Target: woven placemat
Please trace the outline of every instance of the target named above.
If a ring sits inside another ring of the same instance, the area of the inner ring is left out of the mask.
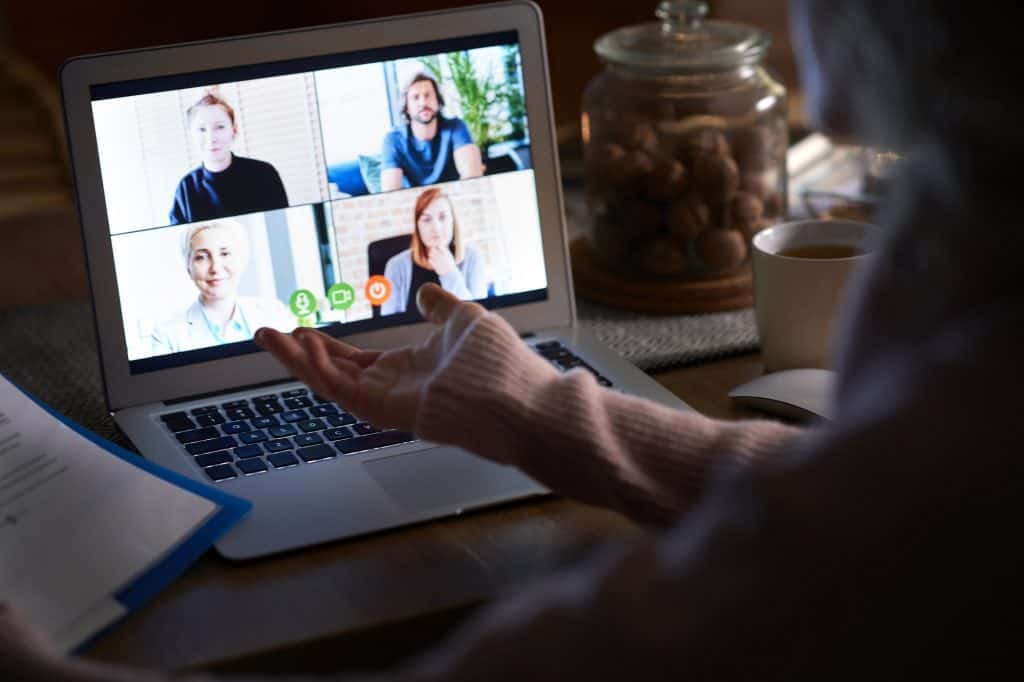
[[[759,346],[753,309],[697,315],[656,316],[613,309],[585,301],[578,301],[577,308],[579,324],[620,355],[645,371],[650,372],[711,360],[756,350]]]
[[[113,420],[105,409],[91,307],[87,302],[73,301],[34,307],[26,307],[0,311],[0,371],[13,382],[53,407],[62,414],[101,436],[128,447],[129,443],[117,430]]]

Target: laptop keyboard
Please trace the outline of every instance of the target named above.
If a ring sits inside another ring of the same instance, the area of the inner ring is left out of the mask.
[[[577,367],[588,371],[593,374],[600,385],[606,387],[612,387],[613,383],[592,366],[587,363],[559,341],[549,341],[536,344],[532,347],[543,357],[553,364],[556,368],[563,372]]]
[[[238,399],[164,414],[159,417],[199,468],[214,482],[222,482],[240,477],[267,473],[417,440],[415,435],[406,431],[380,429],[303,387],[246,399]],[[533,348],[562,372],[579,367],[592,373],[600,385],[611,388],[612,382],[557,340],[535,344]]]
[[[380,429],[339,408],[336,404],[303,388],[285,391],[163,414],[160,418],[190,456],[212,481],[217,482],[294,467],[416,440],[416,436],[409,432]]]

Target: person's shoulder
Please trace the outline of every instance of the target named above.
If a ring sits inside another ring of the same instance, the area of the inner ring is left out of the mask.
[[[439,119],[441,128],[451,130],[456,130],[463,129],[468,130],[468,126],[462,118],[455,116],[450,117],[440,116]]]
[[[399,124],[394,126],[386,132],[384,137],[385,141],[389,141],[395,143],[405,140],[409,137],[408,124]]]
[[[238,296],[237,301],[246,311],[276,311],[287,308],[284,303],[276,298],[268,298],[252,296]]]
[[[412,260],[411,255],[411,250],[407,248],[391,256],[388,260],[385,267],[386,270],[390,268],[401,267],[407,263],[411,264]]]
[[[179,189],[189,189],[197,187],[200,183],[204,168],[202,164],[192,169],[183,176],[182,177],[178,185]]]
[[[239,156],[233,156],[232,165],[237,165],[239,170],[251,170],[259,172],[277,172],[274,166],[270,163],[262,160]]]
[[[245,296],[239,296],[237,301],[250,326],[254,327],[251,331],[255,332],[257,327],[270,326],[283,331],[290,331],[294,326],[295,318],[288,307],[280,300],[272,297],[268,298]]]

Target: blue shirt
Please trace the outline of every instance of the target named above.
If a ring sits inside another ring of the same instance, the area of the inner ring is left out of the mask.
[[[466,124],[460,119],[437,116],[438,127],[436,135],[430,140],[420,140],[415,137],[408,123],[394,128],[385,136],[382,147],[381,170],[400,168],[411,186],[420,186],[455,180],[459,177],[454,161],[453,151],[467,145],[474,143]]]

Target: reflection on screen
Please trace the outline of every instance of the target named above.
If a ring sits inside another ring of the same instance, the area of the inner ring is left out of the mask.
[[[344,332],[356,332],[416,321],[415,291],[431,281],[462,298],[495,307],[546,298],[546,280],[519,49],[514,32],[420,45],[93,87],[93,113],[130,369],[136,373],[253,351],[252,334],[264,325],[288,332],[298,326],[343,325]]]

